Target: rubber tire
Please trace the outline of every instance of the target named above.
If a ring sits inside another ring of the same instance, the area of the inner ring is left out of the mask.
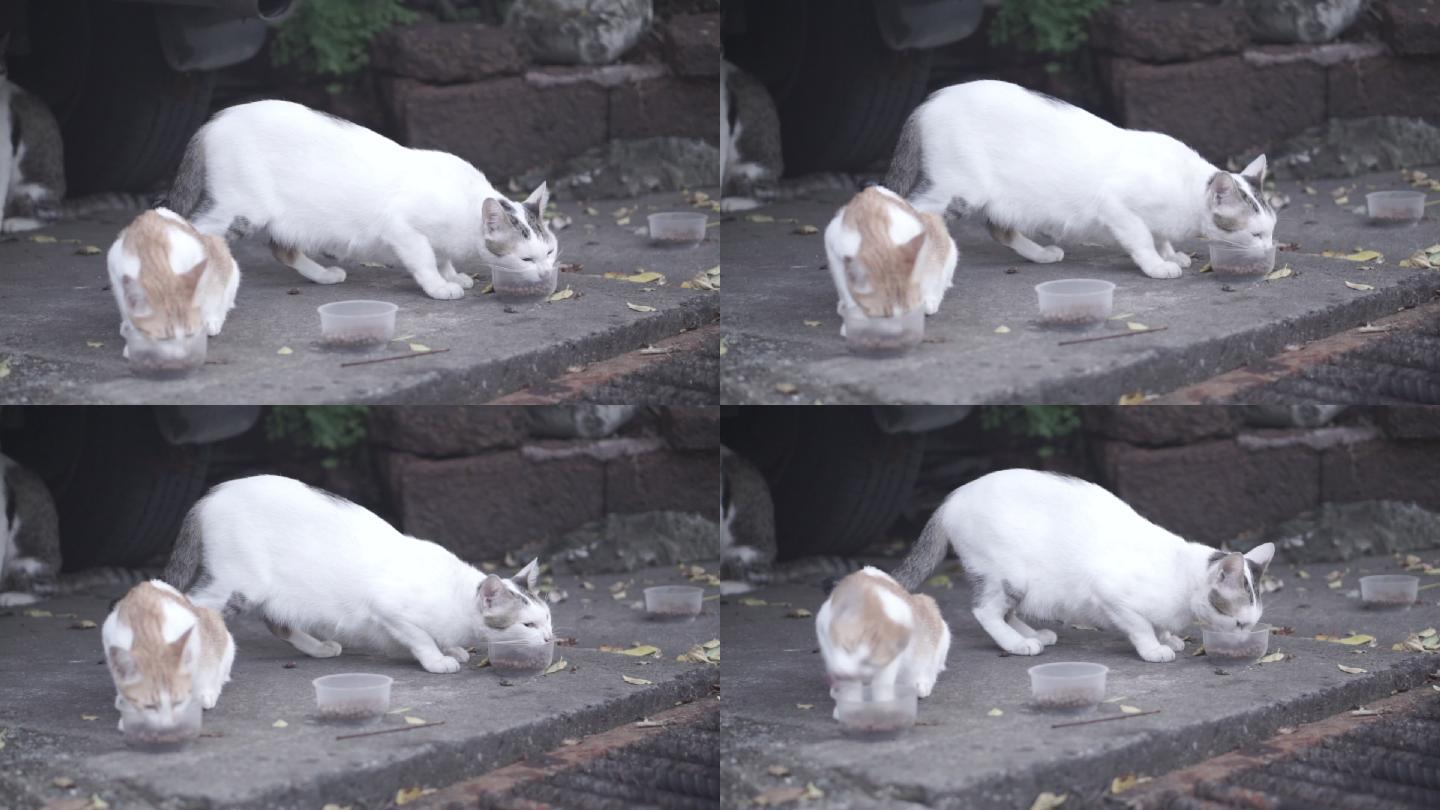
[[[67,182],[73,195],[105,191],[149,192],[169,182],[190,138],[208,117],[215,74],[205,71],[182,73],[172,70],[164,59],[151,7],[109,2],[90,5],[94,31],[80,99],[61,123],[65,150]]]
[[[63,570],[74,571],[101,565],[138,567],[167,556],[184,515],[206,490],[210,445],[168,445],[161,436],[150,406],[48,407],[27,409],[25,430],[6,436],[6,453],[40,473],[49,485],[59,513]],[[65,458],[58,458],[55,450],[63,451]]]
[[[752,28],[763,25],[767,64],[762,75],[775,99],[780,117],[784,164],[787,176],[817,171],[862,171],[890,158],[898,135],[908,115],[925,98],[930,66],[930,51],[919,50],[893,51],[882,42],[872,0],[809,0],[793,3],[752,2]]]
[[[811,409],[762,409],[761,419],[747,425],[747,435],[730,447],[750,458],[765,473],[774,504],[778,559],[783,560],[819,555],[852,556],[879,540],[905,509],[913,492],[925,446],[924,434],[885,434],[877,427],[870,408],[861,406],[829,406]]]

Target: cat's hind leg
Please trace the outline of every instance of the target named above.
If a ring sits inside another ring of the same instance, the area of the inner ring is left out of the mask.
[[[309,656],[319,658],[325,658],[339,656],[342,650],[341,645],[334,641],[322,641],[304,632],[275,621],[267,617],[264,620],[267,627],[274,635],[289,642],[297,649]]]
[[[1034,263],[1052,263],[1060,261],[1064,258],[1064,250],[1055,245],[1042,246],[1010,227],[1001,226],[993,221],[987,220],[987,229],[994,240],[1009,247],[1024,258]]]
[[[1045,646],[1054,645],[1059,638],[1054,631],[1047,629],[1036,630],[1025,622],[1012,610],[1006,617],[1006,622],[1023,636],[1039,640]]]
[[[994,580],[985,580],[976,598],[972,613],[990,637],[1004,650],[1015,655],[1038,655],[1044,650],[1044,644],[1038,639],[1024,636],[1008,624],[1006,619],[1013,609],[1015,604],[1002,583]]]
[[[338,267],[325,267],[320,265],[297,248],[286,246],[272,238],[270,245],[272,253],[277,260],[300,273],[308,279],[319,284],[332,284],[344,281],[346,277],[345,269]]]

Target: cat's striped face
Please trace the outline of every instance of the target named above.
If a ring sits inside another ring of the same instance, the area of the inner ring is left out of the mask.
[[[1259,621],[1263,611],[1261,579],[1273,554],[1274,545],[1266,543],[1245,554],[1218,552],[1211,555],[1208,565],[1206,592],[1195,600],[1197,618],[1202,624],[1217,629],[1249,629]]]
[[[1240,248],[1269,249],[1273,244],[1273,233],[1277,218],[1273,209],[1265,199],[1263,187],[1266,166],[1263,154],[1239,173],[1218,172],[1210,179],[1206,189],[1206,214],[1201,228],[1207,239]]]
[[[490,255],[487,259],[491,264],[518,271],[550,272],[554,267],[558,254],[558,241],[545,220],[544,213],[548,200],[547,186],[543,183],[522,204],[503,198],[492,198],[485,201],[482,208],[484,247]]]
[[[493,641],[519,642],[529,644],[545,643],[553,639],[550,607],[545,598],[537,592],[538,576],[538,560],[533,560],[512,578],[506,579],[493,574],[486,577],[479,589],[477,600],[483,622],[489,630],[488,636]]]

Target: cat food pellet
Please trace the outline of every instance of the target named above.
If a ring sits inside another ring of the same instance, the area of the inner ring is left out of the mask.
[[[1092,690],[1067,690],[1065,691],[1053,691],[1036,698],[1036,704],[1042,708],[1059,710],[1066,709],[1075,709],[1089,707],[1098,703],[1102,696],[1097,694]]]
[[[1402,594],[1393,596],[1388,595],[1379,597],[1371,597],[1365,600],[1365,604],[1370,605],[1397,606],[1404,606],[1413,604],[1413,600],[1407,595]]]
[[[1208,656],[1220,658],[1249,659],[1262,657],[1268,648],[1267,639],[1261,635],[1258,641],[1232,646],[1225,646],[1217,647],[1212,644],[1205,649]]]
[[[348,702],[334,702],[328,703],[320,709],[320,715],[323,719],[341,721],[353,721],[367,719],[379,715],[385,707],[372,701],[350,701]]]
[[[182,376],[201,365],[184,359],[165,359],[133,357],[129,361],[129,365],[132,372],[140,376],[156,378],[168,378]]]
[[[495,289],[495,294],[501,301],[510,302],[524,302],[540,300],[546,298],[553,293],[553,287],[549,281],[541,281],[528,284],[496,284]]]
[[[1046,324],[1061,326],[1075,326],[1099,322],[1104,317],[1102,313],[1089,310],[1051,310],[1042,314],[1042,319]]]
[[[842,715],[845,729],[853,733],[886,733],[902,730],[913,725],[915,719],[910,714],[883,706],[866,706],[847,710]]]
[[[1227,265],[1217,264],[1212,264],[1213,269],[1216,273],[1224,275],[1252,275],[1270,272],[1272,264],[1267,257],[1259,257],[1253,260],[1239,262]]]
[[[853,350],[860,352],[887,353],[895,353],[902,352],[914,345],[915,341],[905,336],[899,335],[892,336],[859,334],[854,335],[847,335],[847,344]]]
[[[353,348],[377,345],[387,342],[389,335],[384,329],[378,330],[352,331],[348,332],[333,332],[323,336],[323,343],[327,346],[337,348]]]

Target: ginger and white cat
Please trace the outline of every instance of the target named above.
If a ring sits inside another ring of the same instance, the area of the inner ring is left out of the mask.
[[[192,508],[185,520],[163,577],[200,605],[222,610],[229,616],[252,610],[262,615],[270,631],[313,658],[339,656],[343,643],[391,652],[406,651],[431,673],[454,673],[468,659],[467,646],[488,641],[544,642],[553,638],[549,604],[536,593],[538,561],[533,560],[510,579],[477,570],[437,544],[404,535],[369,510],[337,496],[282,476],[261,475],[218,484]]]
[[[945,665],[952,636],[933,597],[908,592],[888,574],[868,566],[841,579],[816,615],[817,636],[831,686],[832,697],[848,684],[861,683],[871,686],[877,699],[887,699],[900,678],[911,679],[919,697],[928,697]]]
[[[177,214],[163,207],[143,212],[119,234],[106,256],[111,285],[122,317],[121,335],[135,330],[154,341],[190,337],[203,329],[210,337],[220,333],[229,310],[233,309],[241,274],[223,238],[201,233]]]
[[[489,183],[484,174],[461,158],[445,152],[407,148],[364,127],[290,102],[266,99],[219,111],[190,141],[166,203],[202,232],[236,238],[252,232],[267,231],[275,258],[318,284],[343,282],[347,274],[341,267],[324,267],[305,254],[322,252],[399,261],[429,297],[458,300],[474,280],[455,269],[455,262],[473,259],[539,279],[554,268],[558,244],[543,215],[549,194],[543,182],[522,204],[509,200]]]
[[[936,313],[952,280],[959,253],[941,218],[932,213],[922,213],[888,188],[873,185],[857,194],[831,221],[824,232],[827,261],[839,298],[838,311],[858,308],[871,317],[884,317],[907,313],[922,305],[926,314]]]
[[[1035,263],[1059,262],[1065,255],[1061,247],[1033,242],[1042,232],[1057,240],[1119,244],[1148,277],[1177,278],[1191,259],[1173,248],[1174,241],[1200,236],[1238,247],[1272,247],[1276,216],[1262,194],[1266,163],[1262,154],[1238,174],[1220,170],[1177,139],[1160,133],[1123,129],[1077,107],[1009,83],[984,79],[938,90],[912,113],[901,134],[885,184],[925,213],[979,213],[994,238]]]
[[[1260,580],[1273,555],[1274,545],[1267,542],[1242,555],[1183,540],[1147,520],[1101,486],[1066,476],[1020,468],[987,474],[955,490],[935,512],[918,541],[894,573],[902,587],[916,588],[944,558],[948,546],[953,546],[975,588],[973,615],[998,646],[1014,655],[1037,655],[1057,640],[1054,631],[1034,629],[1021,617],[1113,628],[1125,633],[1142,659],[1154,662],[1172,661],[1185,646],[1180,633],[1194,622],[1217,628],[1250,628],[1261,618]]]
[[[229,677],[236,650],[233,640],[218,612],[192,603],[167,583],[155,580],[138,584],[116,603],[101,628],[106,659],[117,689],[116,708],[124,708],[125,704],[145,718],[147,724],[160,727],[174,726],[191,700],[199,700],[203,709],[214,708]],[[123,715],[119,729],[124,730]]]

